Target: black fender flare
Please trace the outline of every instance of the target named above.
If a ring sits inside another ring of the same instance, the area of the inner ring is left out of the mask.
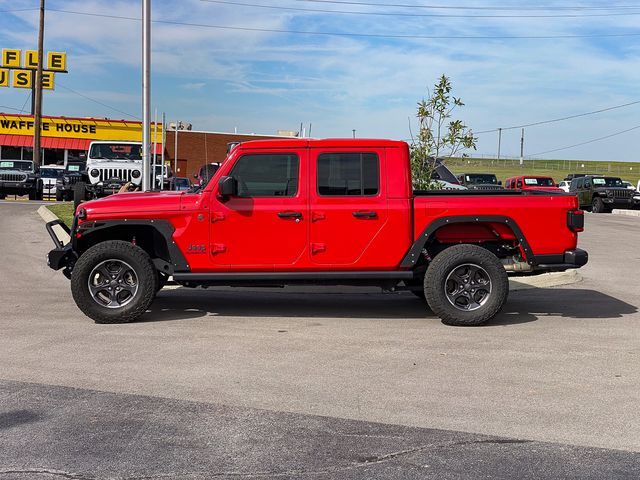
[[[142,226],[154,229],[165,241],[170,258],[168,259],[170,263],[166,264],[162,270],[170,274],[177,272],[189,272],[190,268],[184,256],[173,238],[173,234],[176,230],[168,220],[151,220],[125,219],[121,220],[91,221],[83,223],[76,227],[82,238],[83,236],[94,235],[112,228],[123,227],[131,227]],[[72,228],[72,236],[73,250],[78,252],[78,239],[75,234],[76,230]],[[158,261],[156,265],[158,268]]]
[[[435,231],[444,226],[459,223],[503,223],[512,229],[524,251],[528,262],[531,266],[537,264],[535,257],[522,231],[517,223],[511,218],[507,216],[481,216],[457,216],[443,217],[435,220],[425,227],[425,228],[404,257],[400,265],[401,268],[414,268],[420,257],[422,250]]]

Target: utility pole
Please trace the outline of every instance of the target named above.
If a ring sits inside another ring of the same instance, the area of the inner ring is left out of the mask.
[[[498,128],[498,141],[497,158],[498,163],[500,159],[501,149],[501,144],[502,128]]]
[[[522,128],[521,132],[520,151],[520,167],[522,168],[524,165],[524,128]]]
[[[166,131],[165,123],[166,119],[165,114],[163,111],[162,118],[162,135],[161,144],[162,148],[161,157],[161,162],[163,174],[163,181],[161,185],[160,189],[163,190],[164,177],[165,159],[165,153]]]
[[[44,48],[44,28],[45,6],[45,0],[40,0],[40,13],[38,39],[38,60],[35,78],[36,82],[35,90],[34,113],[34,131],[33,154],[33,160],[35,168],[39,168],[41,164],[41,134],[42,112],[42,80],[44,56],[43,54]]]
[[[142,126],[143,130],[142,175],[142,190],[146,191],[150,190],[150,111],[150,99],[151,41],[151,0],[142,0],[143,42],[143,53],[142,63],[143,67],[142,89],[143,97],[143,115]]]
[[[354,129],[352,130],[353,136],[354,140],[356,137],[356,129]]]
[[[174,149],[174,175],[177,175],[178,169],[178,137],[179,121],[176,120],[175,127]]]

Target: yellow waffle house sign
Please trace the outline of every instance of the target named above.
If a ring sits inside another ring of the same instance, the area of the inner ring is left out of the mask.
[[[38,52],[34,50],[29,50],[23,51],[19,49],[3,49],[0,59],[0,87],[9,87],[30,89],[34,87],[35,77],[35,72],[38,67]],[[46,53],[46,62],[43,66],[42,81],[42,89],[53,90],[55,85],[55,73],[67,73],[67,57],[66,52],[55,52],[51,51]]]

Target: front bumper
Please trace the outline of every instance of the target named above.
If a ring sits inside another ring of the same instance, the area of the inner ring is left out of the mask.
[[[577,249],[565,251],[564,254],[552,255],[541,255],[536,257],[537,263],[535,267],[536,270],[555,271],[563,271],[563,270],[580,268],[588,263],[588,252],[582,249],[576,248]]]
[[[78,257],[73,249],[72,242],[65,244],[57,235],[53,227],[55,226],[59,226],[72,237],[74,227],[70,230],[60,219],[46,223],[46,229],[50,236],[56,247],[47,254],[47,263],[50,268],[56,271],[62,269],[66,277],[70,278],[73,267]]]
[[[13,182],[0,182],[0,193],[10,195],[25,195],[35,190],[35,183]]]
[[[627,209],[640,208],[640,196],[634,196],[627,199],[623,199],[612,197],[602,197],[603,203],[611,208]]]

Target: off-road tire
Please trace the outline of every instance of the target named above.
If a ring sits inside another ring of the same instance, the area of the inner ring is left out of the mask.
[[[0,194],[0,200],[4,200],[6,197],[6,195],[4,194]]]
[[[489,321],[499,313],[507,300],[509,288],[508,277],[503,265],[495,255],[486,249],[475,245],[462,244],[447,248],[436,256],[428,267],[425,277],[424,286],[425,296],[431,310],[441,319],[444,324],[454,326],[474,326],[481,325]],[[489,277],[492,289],[485,303],[476,310],[470,311],[464,311],[457,308],[449,301],[445,292],[447,276],[457,268],[466,264],[472,264],[477,265],[485,271]]]
[[[63,193],[63,200],[67,202],[72,201],[73,201],[74,197],[73,191],[68,190],[64,190]]]
[[[71,289],[73,298],[81,311],[97,323],[106,324],[126,323],[134,321],[143,315],[154,299],[158,283],[157,272],[148,254],[139,247],[128,242],[117,240],[111,240],[96,244],[81,255],[74,267],[71,279]],[[132,300],[122,307],[110,309],[99,304],[91,295],[88,284],[90,275],[93,269],[102,262],[110,259],[121,260],[131,266],[137,276],[138,284],[138,289]]]
[[[56,195],[55,193],[56,201],[60,202],[63,201],[63,192],[60,190],[56,190]]]
[[[86,197],[86,186],[84,182],[79,182],[74,185],[73,195],[74,207],[75,210],[79,206],[81,202],[85,201]]]
[[[591,212],[596,213],[608,213],[608,209],[601,198],[599,197],[594,197],[593,199]]]
[[[37,200],[38,194],[37,190],[30,190],[28,194],[28,199],[31,200]]]

